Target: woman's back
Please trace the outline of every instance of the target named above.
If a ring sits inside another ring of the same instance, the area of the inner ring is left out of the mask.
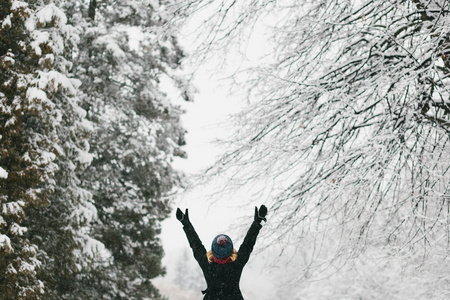
[[[212,300],[212,299],[216,300],[220,299],[239,300],[243,299],[240,289],[239,284],[240,278],[242,273],[243,265],[238,262],[239,258],[235,261],[224,264],[211,263],[206,266],[206,268],[202,268],[207,285],[206,295],[204,299]],[[210,295],[213,297],[208,297]]]
[[[188,209],[184,215],[181,210],[177,209],[177,218],[182,224],[191,248],[192,248],[194,256],[202,270],[207,284],[207,289],[203,292],[205,295],[204,300],[243,300],[239,285],[240,280],[244,266],[248,261],[260,230],[262,228],[261,221],[265,219],[267,209],[263,204],[259,210],[263,213],[259,214],[258,210],[255,206],[255,217],[238,251],[233,249],[231,239],[225,235],[218,235],[214,240],[212,246],[212,250],[207,254],[206,250],[191,223],[188,216]]]

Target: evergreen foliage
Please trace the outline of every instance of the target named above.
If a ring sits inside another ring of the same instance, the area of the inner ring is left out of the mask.
[[[149,280],[165,272],[160,262],[164,252],[158,238],[160,221],[167,217],[169,210],[167,203],[169,193],[181,183],[182,176],[170,166],[174,156],[183,156],[184,132],[179,120],[182,110],[171,102],[161,86],[161,81],[170,82],[177,88],[182,89],[183,81],[175,74],[183,55],[173,36],[164,37],[159,31],[166,25],[165,7],[153,1],[26,1],[3,1],[0,5],[0,236],[0,299],[161,299]]]
[[[36,2],[4,1],[1,5],[1,78],[1,161],[1,166],[7,173],[6,178],[1,179],[2,231],[2,288],[1,299],[32,299],[45,298],[51,290],[55,274],[45,272],[55,264],[63,271],[80,269],[82,265],[89,265],[91,257],[82,254],[89,245],[86,227],[96,215],[89,192],[80,187],[76,172],[82,170],[89,162],[87,138],[92,127],[85,119],[86,112],[80,107],[76,92],[80,82],[69,77],[70,62],[66,58],[70,41],[78,40],[72,26],[67,25],[64,12],[53,3]],[[53,241],[64,241],[65,247],[54,248]],[[47,251],[53,248],[57,256]]]
[[[81,40],[78,53],[74,60],[74,72],[82,81],[81,89],[84,93],[83,106],[88,112],[87,118],[95,124],[96,132],[91,142],[91,150],[94,155],[93,161],[83,174],[83,185],[93,192],[99,218],[92,228],[95,237],[102,242],[111,253],[113,263],[97,269],[82,279],[84,283],[82,292],[91,293],[97,297],[120,299],[140,299],[144,297],[158,298],[158,293],[149,280],[164,272],[160,262],[164,253],[157,237],[159,230],[159,221],[168,216],[167,193],[180,183],[180,174],[172,169],[170,163],[174,155],[183,157],[184,153],[180,148],[184,143],[184,132],[179,123],[180,108],[171,104],[167,96],[161,92],[160,83],[162,78],[180,82],[173,72],[179,66],[182,55],[174,37],[164,38],[158,32],[166,21],[161,14],[164,8],[154,7],[144,1],[101,2],[96,5],[91,1],[88,15],[85,7],[79,7],[71,17],[71,21],[79,27]],[[92,291],[86,291],[85,284],[90,285]]]

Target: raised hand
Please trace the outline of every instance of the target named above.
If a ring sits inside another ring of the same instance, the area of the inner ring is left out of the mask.
[[[261,205],[259,209],[255,206],[255,212],[254,221],[261,223],[261,222],[263,219],[266,223],[267,221],[267,219],[265,218],[267,214],[267,207],[265,205]]]
[[[176,213],[176,218],[182,223],[187,222],[189,221],[188,210],[187,208],[185,211],[185,213],[183,213],[178,207]]]

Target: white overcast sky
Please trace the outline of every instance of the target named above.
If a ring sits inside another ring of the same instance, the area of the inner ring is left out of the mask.
[[[183,251],[187,251],[191,254],[188,243],[181,225],[175,217],[175,210],[177,206],[183,210],[188,207],[190,218],[205,246],[209,250],[212,239],[219,233],[226,233],[230,235],[234,243],[235,249],[239,247],[245,232],[237,231],[235,222],[247,222],[249,227],[253,219],[254,207],[249,205],[248,209],[240,207],[244,194],[223,195],[219,198],[209,199],[208,195],[214,190],[214,186],[206,187],[202,186],[176,198],[173,203],[173,211],[170,217],[162,223],[162,230],[161,239],[166,252],[163,262],[167,269],[167,275],[155,281],[164,296],[168,296],[170,300],[202,299],[201,291],[182,291],[178,289],[175,278],[175,269]],[[223,150],[214,142],[218,139],[225,139],[231,134],[232,126],[230,116],[238,111],[243,104],[237,98],[230,96],[230,87],[224,79],[242,65],[242,59],[237,57],[235,61],[229,60],[229,67],[217,72],[215,68],[217,61],[200,66],[196,72],[195,79],[193,83],[197,90],[193,102],[183,104],[187,112],[182,117],[182,123],[187,132],[185,149],[188,155],[188,159],[176,159],[174,166],[189,175],[199,172],[211,165]],[[244,271],[241,281],[241,287],[246,300],[259,299],[263,300],[276,298],[272,288],[273,282],[268,275],[269,271],[263,272],[264,264],[262,256],[251,260]],[[248,45],[248,50],[259,55],[264,51],[264,40],[260,39],[252,44]],[[191,47],[189,34],[182,34],[181,43],[189,53]],[[190,254],[188,265],[192,268],[199,268],[195,264],[194,258]]]

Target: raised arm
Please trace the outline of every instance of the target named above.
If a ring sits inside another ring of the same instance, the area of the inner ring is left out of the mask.
[[[259,210],[255,206],[255,211],[254,220],[251,225],[238,252],[238,261],[244,266],[248,261],[251,253],[256,242],[257,237],[262,226],[261,224],[262,220],[266,221],[267,209],[263,204]]]
[[[196,259],[200,266],[207,263],[206,250],[201,241],[189,219],[188,210],[187,208],[184,214],[178,207],[177,209],[176,216],[179,221],[183,224],[183,229],[187,237],[189,244],[193,251],[194,257]]]

